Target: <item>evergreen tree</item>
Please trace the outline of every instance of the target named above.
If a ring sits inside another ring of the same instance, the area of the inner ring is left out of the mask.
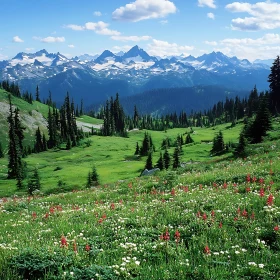
[[[70,137],[69,134],[67,138],[66,149],[69,150],[72,148],[72,142]]]
[[[139,155],[140,151],[140,148],[138,142],[136,144],[136,149],[134,155]]]
[[[43,151],[47,151],[48,147],[47,146],[47,142],[45,134],[43,134],[42,142],[43,146]]]
[[[25,127],[22,126],[19,115],[19,110],[17,107],[14,112],[14,126],[16,138],[18,149],[19,147],[19,152],[22,156],[23,150],[23,145],[24,133]]]
[[[39,95],[39,89],[38,84],[36,88],[35,100],[39,102],[41,102]]]
[[[94,185],[98,185],[99,183],[99,176],[97,172],[97,170],[95,166],[95,164],[92,168],[91,177],[92,182]]]
[[[146,159],[145,169],[149,170],[153,169],[152,157],[152,153],[151,150],[148,154],[147,161]]]
[[[79,114],[80,116],[84,115],[83,103],[83,99],[81,99],[80,110]]]
[[[39,126],[37,130],[36,129],[35,138],[35,142],[34,149],[35,153],[39,153],[43,151],[44,151],[43,142]]]
[[[87,180],[86,187],[89,188],[92,186],[91,172],[89,172],[87,178]]]
[[[185,143],[188,144],[195,142],[194,141],[191,136],[189,132],[186,137],[186,139]]]
[[[164,162],[163,157],[161,152],[160,151],[160,156],[157,162],[156,167],[160,169],[161,170],[165,169],[164,168]]]
[[[166,148],[163,156],[164,168],[167,169],[169,168],[170,164],[170,157],[169,153],[167,149]]]
[[[242,157],[246,156],[247,152],[247,140],[245,136],[244,131],[241,131],[240,135],[239,136],[239,141],[238,145],[235,150],[234,153],[237,157]]]
[[[175,169],[179,167],[180,165],[180,150],[179,146],[177,146],[174,151],[173,158],[173,168]]]
[[[0,158],[4,158],[4,150],[3,150],[1,142],[0,143]]]
[[[28,183],[28,193],[31,195],[33,195],[33,192],[36,190],[40,190],[41,188],[40,178],[39,175],[38,170],[39,169],[35,168],[32,176],[29,180]]]
[[[213,141],[213,145],[211,150],[211,154],[214,155],[223,153],[225,149],[225,143],[224,145],[223,135],[221,131],[219,131],[219,133],[214,137]]]
[[[275,59],[271,68],[271,71],[268,77],[268,79],[270,90],[270,102],[273,113],[279,113],[280,107],[280,58],[278,55],[276,59]]]

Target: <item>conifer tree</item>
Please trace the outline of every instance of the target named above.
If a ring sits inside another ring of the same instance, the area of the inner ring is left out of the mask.
[[[214,137],[213,141],[213,145],[211,150],[211,154],[214,155],[223,153],[225,149],[225,143],[224,145],[223,135],[221,131],[219,131],[219,133]]]
[[[39,95],[39,88],[37,84],[36,90],[36,94],[35,95],[36,101],[41,102]]]
[[[33,172],[33,174],[29,180],[28,183],[28,193],[31,195],[33,195],[33,193],[35,190],[39,190],[41,189],[41,185],[40,180],[39,173],[37,168],[35,168]]]
[[[161,170],[165,169],[164,168],[164,162],[163,157],[161,152],[160,151],[160,156],[157,162],[157,166],[156,164],[157,168],[159,168]]]
[[[35,142],[34,149],[35,153],[39,153],[43,151],[44,150],[43,145],[42,137],[41,135],[40,128],[38,127],[35,134]]]
[[[177,146],[174,151],[173,156],[173,168],[175,169],[179,167],[180,165],[180,150],[179,146]]]
[[[99,183],[99,176],[97,172],[97,171],[95,164],[92,168],[91,177],[91,179],[94,184],[94,185],[98,185]]]
[[[136,144],[136,149],[134,155],[139,155],[140,151],[140,148],[138,142]]]
[[[169,168],[170,164],[170,157],[169,153],[167,149],[166,148],[163,156],[164,168],[167,169]]]
[[[186,139],[185,143],[188,144],[195,142],[194,141],[191,136],[189,132],[186,137]]]
[[[147,161],[146,159],[145,169],[149,170],[153,169],[152,155],[152,151],[151,150],[148,154]]]
[[[241,132],[239,136],[239,142],[234,152],[234,154],[238,157],[242,157],[246,156],[247,152],[247,144],[248,146],[247,140],[245,136],[244,131],[241,131]]]
[[[277,56],[272,65],[270,75],[269,73],[268,79],[270,90],[270,101],[273,114],[274,113],[279,113],[280,107],[280,57],[278,56]]]

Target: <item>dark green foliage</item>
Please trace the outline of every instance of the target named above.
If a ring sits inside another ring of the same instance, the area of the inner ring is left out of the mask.
[[[104,112],[103,120],[104,120],[102,131],[102,135],[106,136],[119,135],[125,137],[127,136],[127,134],[125,126],[125,115],[122,107],[119,101],[119,96],[117,92],[115,100],[111,97],[110,102],[107,100]]]
[[[169,153],[167,149],[166,148],[163,156],[164,168],[167,169],[169,168],[170,164],[170,159],[171,161]]]
[[[40,179],[39,175],[38,170],[39,169],[35,168],[33,173],[28,182],[28,192],[31,196],[35,190],[40,190],[41,188]]]
[[[255,118],[252,122],[247,124],[247,126],[245,126],[245,135],[249,140],[252,143],[259,143],[263,141],[263,136],[264,138],[267,134],[267,130],[268,132],[272,127],[271,115],[268,106],[268,96],[266,95],[261,98],[259,107]]]
[[[258,92],[256,86],[255,86],[253,90],[251,92],[249,96],[248,100],[247,115],[250,117],[257,112],[259,105],[259,99]]]
[[[139,155],[140,153],[140,148],[138,142],[136,143],[136,147],[134,155]]]
[[[270,102],[271,108],[273,113],[279,113],[280,107],[280,57],[278,56],[277,56],[271,68],[271,72],[269,76],[268,75],[268,79],[270,90]]]
[[[72,144],[70,136],[68,135],[67,139],[66,148],[68,150],[70,150],[72,148]]]
[[[239,142],[238,145],[235,150],[234,153],[237,157],[243,157],[247,155],[247,147],[248,143],[246,138],[245,135],[244,131],[243,130],[240,134],[239,138]]]
[[[9,137],[8,154],[9,158],[8,167],[8,179],[17,179],[18,187],[22,188],[23,172],[23,167],[22,158],[23,150],[23,146],[22,142],[24,137],[23,132],[23,128],[20,121],[19,116],[19,111],[17,108],[13,111],[11,101],[11,97],[9,94],[9,104],[10,106],[8,119],[9,129],[8,135]]]
[[[167,148],[171,147],[171,142],[169,137],[165,137],[167,138],[163,139],[161,146],[162,149],[169,149]]]
[[[174,151],[173,156],[173,168],[175,169],[179,167],[180,165],[180,148],[181,147],[177,146]]]
[[[160,156],[157,162],[156,167],[160,169],[161,170],[165,169],[164,168],[164,162],[163,157],[161,152],[160,151]]]
[[[39,279],[43,279],[47,274],[57,276],[61,270],[69,267],[73,265],[74,259],[74,252],[72,256],[68,251],[68,254],[66,255],[61,252],[54,254],[48,250],[42,249],[36,251],[33,249],[26,249],[21,251],[17,254],[11,257],[8,262],[10,268],[14,270],[24,279],[28,279],[32,280]]]
[[[186,137],[186,139],[185,143],[188,144],[195,142],[194,141],[191,136],[189,132]]]
[[[219,133],[214,137],[213,141],[213,145],[211,150],[211,154],[214,155],[222,154],[225,150],[225,143],[224,145],[223,135],[221,131],[219,131]]]
[[[0,143],[0,158],[4,158],[4,152],[1,142]]]
[[[144,137],[144,138],[142,142],[142,145],[140,151],[140,155],[142,156],[146,156],[150,153],[149,152],[155,151],[155,146],[154,148],[153,142],[151,136],[152,135],[149,135],[146,131]]]
[[[147,161],[146,159],[145,169],[151,170],[152,169],[153,169],[152,154],[151,150],[148,154]]]
[[[39,89],[38,84],[36,88],[35,100],[39,102],[41,102],[39,94]]]
[[[35,142],[34,149],[35,153],[39,153],[43,151],[44,151],[44,147],[43,140],[41,135],[40,128],[38,127],[35,134]]]
[[[95,166],[95,164],[92,168],[92,171],[88,173],[86,188],[87,186],[88,188],[93,186],[97,186],[99,183],[99,176],[97,172],[97,170]]]

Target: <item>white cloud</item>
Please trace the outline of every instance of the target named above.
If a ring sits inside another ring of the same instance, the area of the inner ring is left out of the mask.
[[[142,41],[146,41],[151,39],[151,37],[149,36],[122,36],[118,35],[120,36],[112,36],[111,39],[118,41],[124,41],[122,42],[130,41],[137,42]]]
[[[8,58],[9,57],[0,53],[0,60],[7,60]]]
[[[245,58],[251,60],[249,61],[253,61],[256,59],[270,59],[279,55],[280,51],[280,35],[278,34],[269,33],[264,35],[264,36],[256,39],[248,38],[229,38],[219,41],[219,47],[214,50],[220,51],[229,56],[236,56],[240,58]]]
[[[92,14],[94,14],[94,16],[98,16],[98,17],[102,16],[102,13],[100,11],[96,11]]]
[[[45,43],[60,43],[65,42],[65,38],[63,37],[54,37],[50,36],[45,38],[37,37],[33,37],[34,40],[38,40]]]
[[[236,18],[232,20],[232,29],[248,31],[275,29],[280,27],[280,4],[267,0],[269,1],[263,2],[258,2],[254,4],[239,2],[234,2],[230,4],[226,5],[226,9],[234,13],[236,12],[249,14],[249,17],[240,18]]]
[[[192,46],[181,46],[175,43],[170,43],[166,41],[162,41],[154,39],[152,44],[148,44],[148,50],[149,54],[154,55],[161,56],[178,55],[182,54],[182,53],[186,55],[190,53],[188,52],[194,49],[194,47]]]
[[[167,16],[168,14],[175,13],[177,9],[174,3],[168,0],[155,0],[151,1],[145,0],[136,0],[136,1],[119,8],[115,10],[112,14],[113,20],[123,21],[136,22],[149,19],[160,18]]]
[[[198,6],[202,7],[206,6],[210,8],[216,8],[216,6],[214,2],[216,1],[214,0],[198,0]]]
[[[219,44],[215,41],[204,41],[205,44],[213,46],[217,46]]]
[[[114,52],[124,51],[125,52],[130,50],[133,46],[129,45],[125,45],[123,46],[115,46],[111,49],[113,49],[113,53]]]
[[[88,22],[83,26],[72,24],[66,25],[63,27],[68,28],[69,28],[76,31],[91,30],[98,34],[112,36],[117,36],[121,34],[121,33],[115,30],[112,30],[108,28],[109,24],[102,21],[98,21],[100,22]]]
[[[35,49],[33,48],[25,48],[26,51],[33,51]]]
[[[13,42],[18,43],[23,43],[24,41],[18,36],[14,36],[13,38]]]
[[[96,23],[92,22],[89,22],[85,24],[85,29],[89,30],[93,30],[94,31],[98,34],[104,35],[115,36],[120,35],[121,33],[115,30],[111,30],[107,28],[110,25],[102,21],[100,21]]]
[[[212,13],[207,13],[207,17],[214,20],[215,19],[215,15]]]
[[[68,45],[69,48],[74,48],[76,47],[72,44]]]

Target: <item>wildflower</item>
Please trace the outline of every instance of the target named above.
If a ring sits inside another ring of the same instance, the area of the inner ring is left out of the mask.
[[[208,255],[212,253],[211,252],[210,248],[206,245],[204,249],[204,253]]]
[[[259,268],[264,268],[264,264],[259,264],[259,266],[258,264]]]
[[[251,174],[247,174],[246,180],[249,184],[251,180],[250,175]]]
[[[173,196],[177,195],[176,194],[174,187],[171,191],[171,195]]]
[[[259,181],[260,184],[263,184],[264,183],[264,179],[262,178],[260,178]]]
[[[37,216],[36,212],[33,212],[32,215],[33,220],[34,220],[38,217]]]
[[[160,235],[160,239],[166,241],[168,241],[170,239],[170,235],[168,231],[168,229],[166,229],[166,232],[164,234]]]
[[[202,217],[202,218],[204,221],[207,220],[207,216],[205,212]]]
[[[260,197],[263,197],[265,192],[263,188],[261,188],[259,194]]]
[[[62,234],[61,241],[61,247],[68,247],[68,244],[65,236],[63,235]]]
[[[90,249],[90,245],[86,244],[85,249],[88,253],[89,252],[91,248]]]
[[[253,220],[255,219],[255,215],[253,211],[250,218]]]
[[[273,204],[273,202],[274,198],[272,194],[271,193],[268,197],[267,201],[267,205],[270,206],[274,205]]]
[[[248,213],[245,208],[242,213],[243,218],[244,217],[247,217]]]
[[[140,261],[135,261],[136,266],[137,265],[140,265]]]
[[[250,192],[251,190],[251,188],[250,187],[246,187],[246,192]]]
[[[49,217],[49,213],[47,212],[44,217],[46,219]]]
[[[226,182],[223,184],[223,188],[226,189],[227,189],[227,185],[228,186]]]
[[[215,213],[213,209],[211,212],[211,216],[214,217],[215,217]]]
[[[178,230],[176,230],[175,235],[174,235],[176,243],[178,243],[180,240],[180,234]]]
[[[219,223],[219,228],[222,228],[222,222]]]
[[[274,227],[274,231],[279,231],[279,226],[278,225]]]
[[[115,208],[115,204],[113,203],[111,203],[111,209],[114,210]]]

